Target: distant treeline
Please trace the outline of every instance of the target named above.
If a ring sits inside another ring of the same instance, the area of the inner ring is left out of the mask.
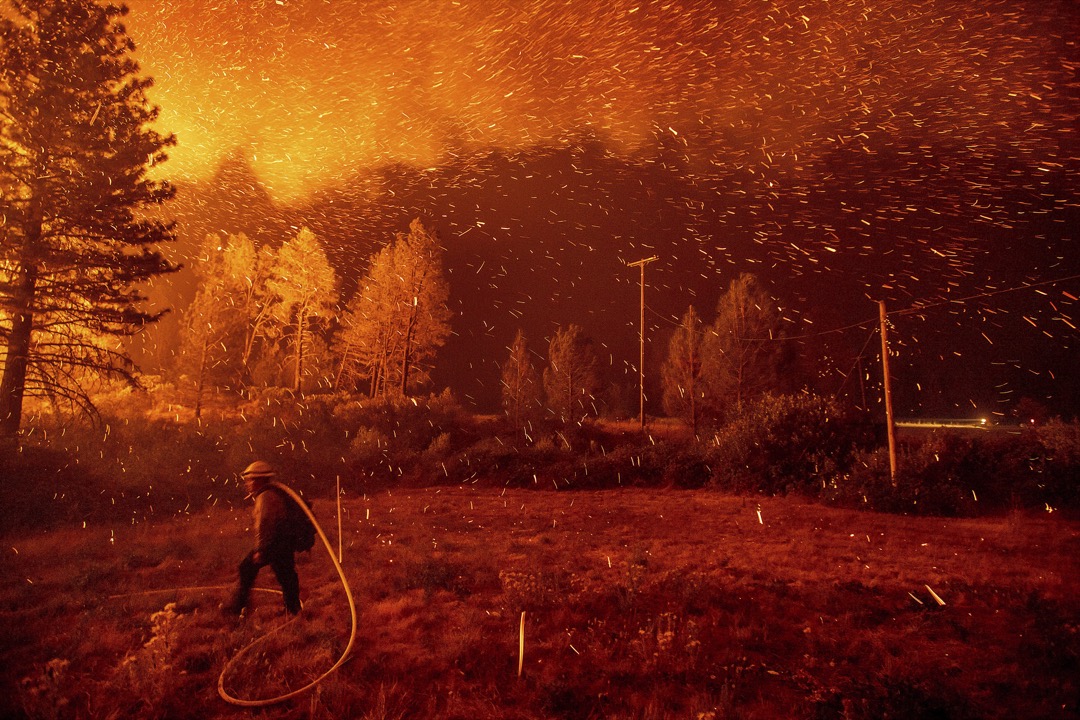
[[[236,405],[213,399],[197,422],[166,386],[152,393],[102,399],[101,425],[57,426],[49,417],[33,417],[22,451],[0,458],[4,526],[142,521],[244,500],[236,475],[253,458],[264,458],[279,466],[282,477],[314,497],[332,497],[338,482],[347,495],[433,484],[470,484],[554,491],[632,487],[704,488],[748,495],[796,494],[834,505],[910,514],[977,515],[1015,509],[1049,511],[1076,509],[1080,458],[1080,426],[1055,421],[1014,434],[961,435],[944,430],[901,442],[898,475],[892,479],[879,425],[832,400],[812,395],[763,395],[748,404],[741,415],[696,438],[680,423],[652,421],[643,436],[634,424],[590,420],[570,424],[540,419],[515,427],[507,417],[476,416],[463,410],[449,393],[408,399],[361,399],[340,393],[301,398],[284,389],[265,390]]]

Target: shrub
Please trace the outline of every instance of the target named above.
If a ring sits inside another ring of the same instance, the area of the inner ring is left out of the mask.
[[[169,514],[190,507],[195,509],[207,502],[216,480],[229,472],[223,464],[226,446],[214,429],[154,413],[147,417],[139,403],[133,409],[120,405],[100,416],[96,424],[52,425],[56,418],[37,418],[21,453],[23,468],[12,468],[11,478],[20,478],[18,485],[26,500],[35,496],[52,497],[51,508],[39,502],[25,505],[33,521],[62,518],[95,521],[141,518],[151,514]],[[67,507],[58,512],[57,504]]]
[[[390,465],[388,458],[390,450],[390,438],[378,430],[368,427],[360,426],[353,434],[349,442],[347,459],[350,465],[357,465],[365,467],[371,470],[381,465]]]
[[[713,485],[727,490],[772,493],[795,491],[816,495],[838,468],[845,467],[857,450],[870,444],[872,434],[863,418],[843,411],[835,400],[814,395],[764,396],[750,405],[742,415],[719,429],[713,437],[706,458],[712,469],[711,481]]]
[[[877,510],[887,511],[892,498],[892,492],[888,451],[882,447],[855,453],[848,468],[833,475],[826,483],[820,497],[829,503],[850,507],[864,507]],[[892,511],[901,511],[898,504]]]
[[[534,447],[524,450],[495,437],[486,437],[456,452],[445,463],[447,470],[444,474],[450,482],[474,482],[491,483],[512,487],[538,487],[540,477],[545,478],[544,487],[548,486],[547,478],[554,473],[561,476],[560,470],[566,466],[567,453],[549,442],[538,442]]]
[[[303,396],[278,388],[260,389],[234,407],[216,403],[200,420],[176,401],[176,389],[163,385],[156,393],[116,392],[102,399],[97,423],[73,423],[55,415],[31,416],[21,453],[0,457],[0,474],[15,480],[4,485],[0,499],[18,511],[9,514],[3,525],[131,519],[197,509],[237,495],[229,486],[243,467],[258,457],[276,464],[283,480],[305,493],[327,494],[339,475],[345,487],[363,491],[396,484],[473,483],[544,489],[581,489],[638,486],[695,488],[707,485],[735,492],[798,493],[840,504],[891,512],[956,515],[1018,507],[1051,509],[1077,506],[1080,481],[1080,426],[1058,421],[1012,433],[994,432],[963,435],[939,432],[904,441],[895,485],[889,475],[887,457],[866,418],[842,411],[835,401],[812,395],[765,397],[747,407],[741,418],[722,427],[705,446],[668,432],[644,440],[637,430],[591,422],[566,426],[535,422],[526,435],[497,435],[501,421],[479,419],[461,409],[449,392],[421,398],[371,400],[343,394]]]
[[[1065,423],[1059,420],[1054,420],[1037,429],[1036,434],[1044,448],[1045,470],[1043,491],[1046,502],[1075,507],[1080,503],[1080,434],[1080,422]]]
[[[887,451],[880,449],[855,456],[847,470],[834,475],[823,495],[827,500],[849,506],[866,506],[877,511],[955,516],[997,511],[1007,507],[1042,508],[1075,505],[1077,484],[1076,439],[1079,432],[1075,426],[1060,425],[1048,428],[1045,433],[1028,431],[1015,435],[962,435],[952,432],[937,432],[900,445],[896,483],[891,481]]]
[[[1053,420],[1035,430],[1036,435],[1047,450],[1050,457],[1055,461],[1074,470],[1080,467],[1080,422],[1065,423],[1060,420]]]
[[[707,484],[709,477],[709,466],[705,450],[695,443],[665,442],[648,445],[630,444],[620,445],[610,452],[588,459],[585,473],[575,484],[579,487],[658,486],[688,488],[699,488]]]
[[[962,448],[921,443],[899,460],[895,485],[891,477],[888,450],[881,448],[859,454],[854,458],[849,472],[839,473],[831,479],[822,495],[825,499],[842,505],[854,507],[863,506],[876,511],[930,515],[957,515],[965,505],[964,487],[957,468],[963,464],[965,455]]]
[[[463,412],[448,392],[423,398],[393,398],[372,400],[343,394],[332,394],[296,397],[278,388],[271,388],[261,392],[241,409],[244,422],[228,444],[248,453],[247,457],[258,456],[273,460],[293,477],[331,478],[338,474],[347,479],[384,484],[402,480],[431,481],[434,477],[431,461],[449,454],[458,438],[467,443],[475,434],[473,420]]]

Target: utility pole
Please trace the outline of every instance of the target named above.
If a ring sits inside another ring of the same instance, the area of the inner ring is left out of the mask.
[[[885,300],[880,300],[879,305],[879,313],[882,350],[882,363],[884,379],[884,388],[890,467],[890,476],[891,482],[895,487],[897,480],[897,467],[896,438],[889,367],[889,353],[887,331],[887,314]]]
[[[628,263],[628,267],[640,267],[640,330],[639,334],[640,340],[639,371],[639,406],[640,428],[643,435],[645,431],[644,392],[644,358],[645,316],[644,290],[645,284],[644,275],[645,265],[657,260],[658,256],[652,256],[632,263]]]

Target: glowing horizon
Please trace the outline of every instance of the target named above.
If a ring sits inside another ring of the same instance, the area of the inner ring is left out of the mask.
[[[150,96],[161,108],[160,129],[177,133],[178,142],[163,173],[170,178],[205,178],[228,152],[241,148],[274,196],[293,199],[348,175],[352,169],[394,160],[428,167],[451,145],[517,147],[557,138],[568,129],[594,127],[622,143],[636,145],[651,135],[653,123],[647,118],[658,81],[648,70],[648,57],[620,61],[619,45],[585,38],[578,44],[560,33],[584,25],[591,14],[584,8],[560,10],[550,23],[505,4],[493,14],[483,11],[487,4],[407,2],[398,7],[388,4],[344,7],[313,1],[220,6],[208,0],[180,4],[154,0],[136,0],[127,21],[144,72],[156,80]],[[550,58],[550,50],[510,62],[517,46],[531,42],[530,31],[540,47],[565,44],[565,57]],[[605,14],[634,16],[634,5]],[[585,62],[600,51],[609,59]]]

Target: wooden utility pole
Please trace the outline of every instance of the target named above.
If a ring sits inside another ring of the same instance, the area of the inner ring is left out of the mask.
[[[896,438],[889,366],[889,352],[887,330],[887,314],[885,300],[880,300],[879,305],[879,313],[882,350],[882,362],[884,381],[884,390],[890,466],[890,477],[892,484],[896,485],[897,467]]]
[[[656,255],[628,264],[631,267],[640,267],[640,330],[639,334],[640,340],[639,371],[639,406],[640,428],[643,435],[645,431],[644,396],[644,340],[645,336],[644,295],[645,282],[644,277],[645,265],[659,259]]]

